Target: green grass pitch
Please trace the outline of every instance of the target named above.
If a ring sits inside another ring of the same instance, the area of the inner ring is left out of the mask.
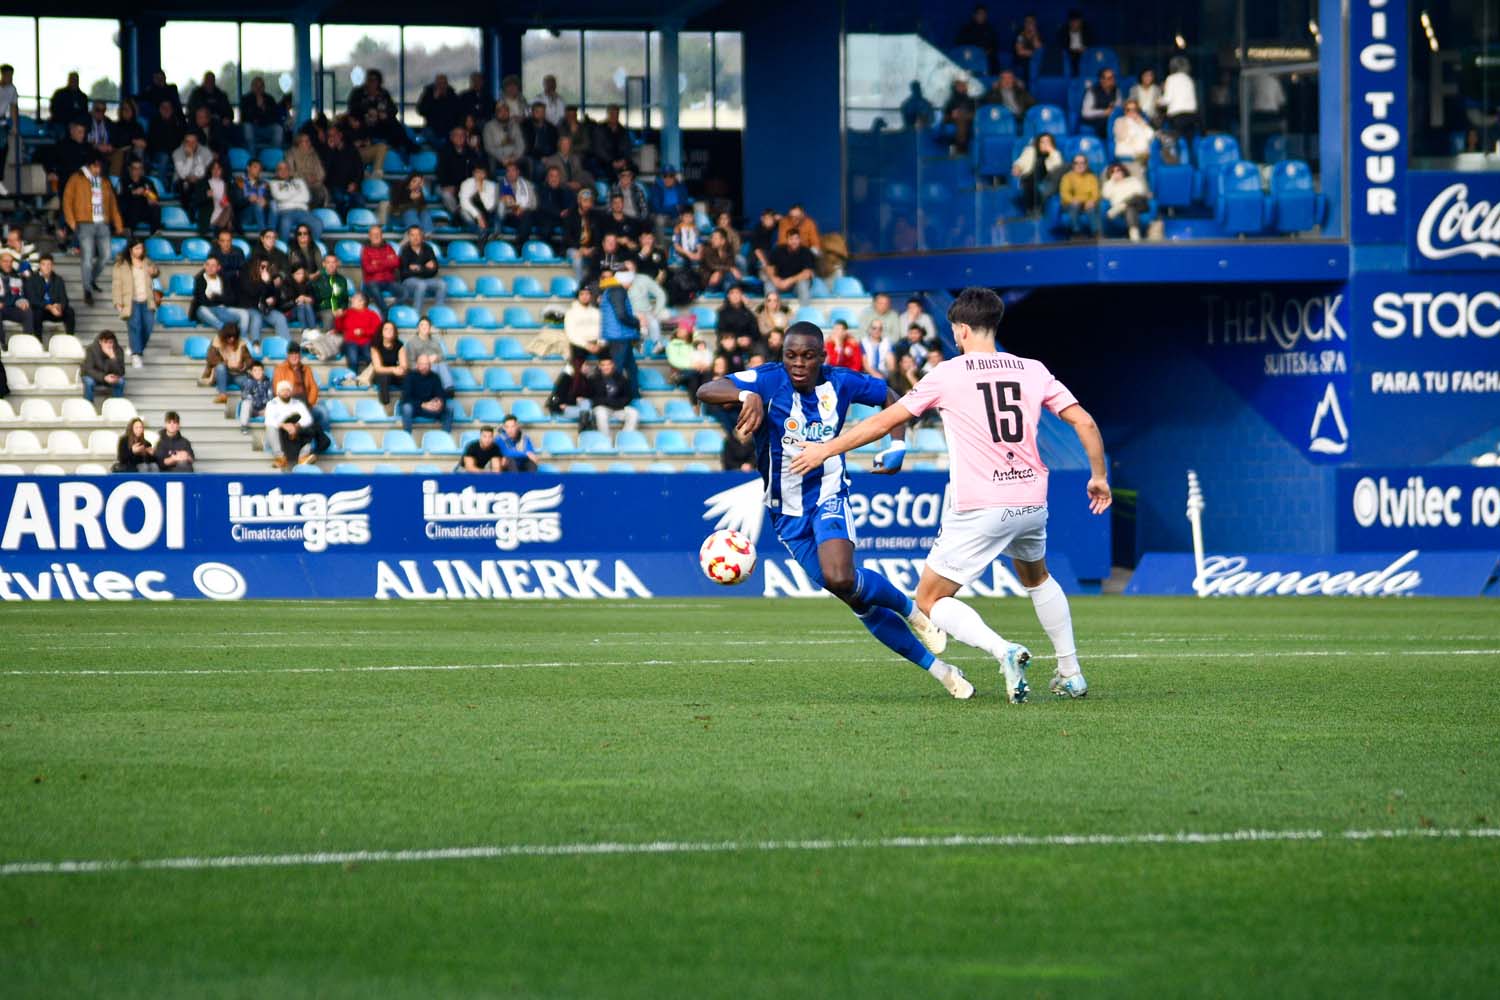
[[[1091,697],[1077,702],[1000,703],[993,663],[956,645],[950,655],[980,687],[976,701],[954,703],[935,681],[884,651],[833,601],[444,604],[325,603],[6,607],[0,664],[0,991],[6,997],[975,997],[1492,996],[1500,977],[1500,838],[1500,738],[1500,605],[1493,601],[1092,599],[1072,602]],[[1034,650],[1033,687],[1045,690],[1052,657],[1027,601],[981,602],[988,620]],[[480,857],[316,861],[318,853],[440,851],[481,847]],[[1238,832],[1307,833],[1307,839],[1145,842],[1141,836]],[[109,862],[104,871],[33,871],[15,865],[68,860]],[[980,837],[960,847],[896,839]],[[133,863],[194,858],[175,870]],[[1092,844],[1048,839],[1096,834]]]

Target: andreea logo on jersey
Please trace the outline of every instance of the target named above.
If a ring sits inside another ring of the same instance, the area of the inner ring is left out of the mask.
[[[240,543],[299,541],[308,552],[323,552],[331,545],[365,545],[371,540],[368,509],[372,500],[372,488],[368,486],[329,494],[284,492],[278,488],[262,493],[247,493],[241,483],[228,484],[229,519],[232,539]]]
[[[1422,256],[1430,260],[1439,260],[1465,255],[1473,255],[1483,259],[1500,257],[1500,200],[1493,204],[1482,200],[1469,204],[1469,184],[1460,182],[1448,186],[1438,193],[1423,212],[1416,234],[1417,247]]]
[[[438,482],[426,479],[423,483],[423,512],[426,538],[435,539],[493,539],[497,548],[511,552],[523,544],[558,542],[562,537],[561,515],[559,509],[563,499],[563,485],[517,493],[512,491],[491,492],[469,487],[457,492],[443,492]]]

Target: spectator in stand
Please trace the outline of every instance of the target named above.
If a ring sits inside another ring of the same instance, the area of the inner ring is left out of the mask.
[[[1023,149],[1012,166],[1012,175],[1020,180],[1024,204],[1029,212],[1036,213],[1054,190],[1064,168],[1064,162],[1051,133],[1042,133]]]
[[[292,267],[289,275],[284,279],[282,289],[283,314],[293,329],[301,331],[317,328],[316,297],[310,275],[316,273],[299,259]]]
[[[207,351],[204,368],[199,378],[200,385],[214,384],[216,390],[215,405],[227,402],[231,380],[236,381],[248,371],[254,359],[240,335],[238,324],[228,323],[216,334]]]
[[[513,161],[506,166],[504,175],[497,183],[498,206],[497,210],[499,227],[510,225],[515,231],[515,246],[519,253],[533,233],[535,214],[538,204],[537,190],[530,180],[522,175],[519,163]]]
[[[811,280],[815,273],[815,263],[812,252],[802,244],[801,230],[793,228],[786,233],[786,241],[773,249],[764,276],[778,292],[795,291],[801,305],[806,306],[811,304]]]
[[[922,332],[922,343],[939,341],[936,327],[931,317],[926,311],[920,298],[910,297],[906,301],[904,310],[895,326],[886,328],[890,338],[899,341],[903,332],[916,325]]]
[[[311,231],[306,225],[297,227],[293,235],[293,240],[280,266],[282,275],[287,276],[300,266],[308,276],[315,275],[321,264],[324,252],[312,238]]]
[[[241,434],[249,434],[251,420],[263,414],[273,394],[271,380],[266,376],[263,362],[253,359],[245,377],[239,379],[241,398],[235,410]]]
[[[346,216],[351,209],[366,206],[361,187],[364,175],[364,165],[359,151],[347,141],[344,130],[332,125],[327,131],[327,144],[321,151],[324,169],[324,184],[330,206],[342,216]]]
[[[216,159],[209,165],[209,171],[204,183],[203,197],[199,205],[197,230],[203,237],[218,228],[232,228],[234,221],[232,191],[223,160]]]
[[[432,211],[433,206],[427,197],[425,181],[422,175],[414,173],[407,177],[405,184],[393,185],[390,212],[406,230],[416,226],[426,235],[430,235],[436,226]]]
[[[608,348],[615,367],[624,375],[631,389],[630,400],[638,396],[638,380],[634,349],[641,332],[641,321],[635,316],[629,300],[628,289],[635,276],[633,272],[626,270],[615,274],[605,273],[600,284],[601,335]]]
[[[160,432],[153,454],[154,461],[161,472],[180,473],[193,473],[195,457],[191,443],[181,433],[180,415],[176,412],[168,410],[164,416],[164,429]]]
[[[603,354],[607,349],[601,338],[602,313],[594,301],[593,288],[586,284],[580,286],[574,300],[563,315],[564,334],[569,345],[569,362],[575,369],[580,367],[585,361]]]
[[[1157,83],[1154,70],[1148,67],[1140,71],[1138,81],[1132,86],[1127,99],[1136,101],[1141,113],[1150,124],[1157,125],[1160,121],[1159,113],[1162,96],[1162,87]]]
[[[732,254],[738,258],[742,245],[742,237],[734,223],[731,213],[727,210],[722,210],[714,217],[714,226],[724,232],[727,246]]]
[[[656,234],[650,229],[646,229],[641,232],[639,239],[639,246],[634,255],[635,269],[639,275],[650,278],[657,283],[667,266],[665,253],[657,246]]]
[[[174,185],[183,206],[191,218],[197,215],[206,199],[209,169],[214,160],[213,154],[201,145],[198,135],[192,131],[183,135],[181,144],[172,154]]]
[[[345,142],[354,149],[361,162],[361,179],[367,167],[372,177],[383,178],[384,162],[390,148],[384,141],[378,141],[372,136],[363,119],[345,115],[336,119],[334,125],[330,125],[329,130],[336,127],[342,131]]]
[[[545,103],[538,101],[531,105],[529,117],[522,124],[522,131],[526,144],[528,161],[533,165],[539,165],[547,158],[556,154],[558,150],[559,131],[557,127],[547,119]]]
[[[502,79],[500,100],[507,105],[513,118],[518,122],[529,114],[529,106],[522,94],[521,83],[519,76],[512,74],[506,76]]]
[[[289,326],[283,310],[285,304],[282,296],[281,283],[281,272],[269,257],[261,256],[252,258],[246,273],[241,301],[249,311],[251,321],[246,333],[252,345],[259,347],[260,333],[265,325],[271,325],[276,335],[285,339],[289,337]]]
[[[771,252],[780,241],[780,231],[779,220],[775,211],[766,207],[761,212],[758,223],[751,229],[749,241],[753,269],[758,273],[763,272],[768,263]]]
[[[617,193],[611,195],[609,199],[608,213],[601,222],[601,229],[604,234],[616,236],[620,247],[629,254],[638,248],[638,239],[641,229],[641,224],[626,213],[624,196]]]
[[[555,166],[547,170],[545,182],[537,189],[537,207],[533,219],[533,229],[551,242],[555,250],[558,244],[553,234],[558,230],[566,230],[569,218],[576,212],[576,193],[561,183],[561,174]]]
[[[204,263],[202,269],[194,279],[194,291],[189,310],[191,318],[216,330],[221,330],[225,324],[233,322],[247,332],[251,327],[251,314],[249,310],[240,307],[240,290],[236,283],[226,279],[221,272],[218,259],[211,255]]]
[[[637,270],[637,260],[631,260],[626,264],[633,270],[633,276],[626,288],[632,311],[641,322],[642,337],[646,352],[651,355],[663,354],[666,346],[662,337],[662,320],[670,316],[666,292],[654,277]]]
[[[452,390],[445,387],[437,373],[433,371],[431,356],[422,353],[416,358],[415,367],[404,379],[399,409],[403,427],[409,434],[416,419],[440,421],[444,431],[452,433],[453,413],[451,402]]]
[[[629,263],[633,263],[629,251],[624,249],[615,233],[611,231],[605,231],[601,237],[598,252],[588,258],[586,274],[582,280],[592,282],[597,281],[603,273],[624,270]]]
[[[238,219],[241,231],[248,234],[276,228],[275,207],[271,198],[269,184],[265,178],[261,161],[252,159],[247,165],[244,175],[234,180],[234,200],[238,208]]]
[[[460,118],[472,116],[477,120],[483,120],[492,104],[492,100],[486,91],[484,74],[478,72],[474,72],[469,75],[469,87],[458,95]]]
[[[1143,177],[1149,156],[1150,145],[1155,133],[1145,116],[1138,101],[1133,97],[1125,101],[1123,114],[1117,117],[1113,126],[1114,153],[1117,159],[1123,160],[1131,173]]]
[[[217,233],[215,244],[210,250],[209,257],[218,261],[220,273],[225,280],[239,287],[247,262],[245,255],[234,242],[232,232],[226,228]]]
[[[382,144],[405,152],[412,148],[412,144],[398,118],[397,107],[389,92],[383,86],[383,75],[379,70],[371,69],[366,71],[364,84],[351,92],[348,101],[349,116],[361,120],[362,127],[372,144]]]
[[[122,176],[128,163],[137,160],[145,160],[147,156],[147,134],[135,101],[129,97],[119,102],[116,120],[111,130],[111,144],[115,150],[110,167],[112,176]]]
[[[1185,56],[1175,56],[1169,62],[1169,74],[1164,83],[1159,105],[1160,112],[1167,125],[1176,136],[1191,141],[1199,129],[1199,114],[1197,86],[1190,73],[1191,64]]]
[[[382,227],[375,225],[369,228],[367,245],[361,250],[362,287],[365,294],[380,313],[386,315],[391,307],[400,303],[403,291],[398,281],[400,262],[396,250],[384,240]]]
[[[759,340],[761,331],[756,317],[746,302],[742,287],[737,284],[730,284],[725,293],[725,301],[718,311],[716,327],[721,337],[727,334],[737,338],[744,337],[753,342]]]
[[[482,243],[500,234],[499,187],[495,182],[488,179],[488,167],[482,162],[472,164],[471,175],[461,183],[456,192],[456,211],[464,228],[478,235]]]
[[[993,75],[998,70],[999,36],[989,19],[987,9],[982,5],[975,5],[970,20],[959,27],[955,35],[954,46],[970,46],[978,48],[984,52],[987,60],[989,74]]]
[[[821,247],[821,237],[816,223],[807,215],[800,204],[793,204],[778,222],[778,243],[787,243],[790,233],[794,230],[799,233],[802,246],[815,255]]]
[[[542,93],[534,99],[533,104],[543,104],[546,120],[555,127],[560,128],[564,122],[566,111],[566,106],[557,89],[557,79],[553,74],[544,75]]]
[[[933,121],[936,113],[934,107],[922,92],[920,81],[912,80],[909,84],[909,93],[900,106],[899,110],[904,128],[911,130],[919,130],[927,128]]]
[[[153,172],[165,182],[175,184],[174,155],[184,139],[186,133],[171,103],[166,101],[151,105],[157,111],[147,130],[147,153]]]
[[[309,205],[323,206],[328,203],[328,191],[325,185],[326,169],[318,150],[314,147],[311,135],[304,131],[297,135],[290,150],[286,153],[283,163],[287,168],[289,177],[301,180],[307,188]],[[275,176],[280,177],[280,165]]]
[[[634,386],[624,373],[618,370],[613,359],[607,356],[599,360],[597,371],[590,379],[589,398],[593,405],[592,410],[595,428],[608,435],[611,416],[618,416],[625,430],[635,430],[638,424],[640,413],[629,405],[635,394]]]
[[[142,366],[142,357],[154,327],[155,301],[153,282],[160,272],[150,259],[143,242],[133,236],[113,266],[111,299],[116,313],[127,325],[131,363],[136,369]]]
[[[439,151],[436,178],[439,195],[450,214],[457,214],[459,210],[460,189],[473,174],[475,167],[481,163],[481,159],[469,145],[467,133],[460,127],[455,127],[447,133],[448,141]]]
[[[1065,61],[1065,66],[1068,75],[1078,76],[1083,54],[1092,44],[1092,34],[1080,11],[1075,8],[1068,12],[1066,22],[1058,31],[1057,43]]]
[[[729,248],[727,236],[723,229],[715,229],[710,234],[707,246],[703,248],[699,265],[703,288],[707,291],[721,291],[728,285],[738,289],[737,283],[744,278],[733,253]]]
[[[691,199],[675,166],[669,164],[664,166],[656,184],[651,191],[651,209],[656,218],[658,228],[667,228],[684,207],[691,208]]]
[[[0,255],[12,256],[18,273],[26,274],[33,270],[39,258],[34,244],[25,243],[21,226],[11,226],[6,231],[4,244],[0,246]]]
[[[154,109],[164,102],[169,104],[173,115],[180,119],[182,115],[182,105],[178,89],[175,84],[167,83],[165,71],[159,68],[153,71],[150,85],[139,95],[144,105]]]
[[[559,171],[561,183],[571,191],[576,192],[579,188],[594,185],[593,177],[585,168],[583,158],[574,150],[572,138],[566,134],[559,135],[557,151],[542,161],[544,171],[555,169]]]
[[[892,352],[898,363],[910,356],[914,361],[915,365],[919,368],[926,358],[929,350],[924,328],[919,324],[914,323],[906,328],[906,337],[894,345]]]
[[[616,197],[621,198],[624,214],[641,226],[649,224],[651,213],[650,200],[643,186],[637,181],[634,169],[628,165],[622,169],[616,182],[609,190],[611,204]]]
[[[325,427],[329,424],[326,410],[318,404],[319,390],[315,376],[311,368],[304,363],[302,349],[299,342],[293,341],[288,344],[286,359],[276,366],[271,380],[278,384],[283,381],[289,381],[294,387],[294,396],[307,404],[318,427]]]
[[[38,259],[38,267],[28,275],[28,297],[35,322],[36,332],[40,337],[45,331],[45,323],[62,324],[65,334],[72,335],[75,331],[75,312],[69,303],[66,284],[63,278],[54,272],[54,260],[51,254],[43,254]]]
[[[349,368],[357,374],[363,373],[372,361],[373,346],[384,324],[380,315],[369,308],[367,296],[361,292],[354,292],[349,307],[339,314],[333,326],[342,338],[343,355]],[[394,330],[395,324],[390,324]]]
[[[272,265],[272,279],[279,281],[280,277],[288,270],[288,254],[277,245],[277,236],[274,231],[267,229],[259,233],[258,241],[251,251],[248,262],[252,268],[262,259],[269,260]]]
[[[432,294],[435,306],[444,306],[446,299],[446,286],[439,274],[439,267],[433,247],[425,241],[420,227],[413,226],[407,230],[407,240],[399,255],[401,282],[405,296],[418,314],[422,314],[425,297]]]
[[[972,138],[973,122],[976,110],[976,100],[968,93],[968,81],[963,77],[956,77],[953,81],[951,90],[942,110],[942,120],[944,124],[952,126],[954,134],[952,149],[957,154],[967,154]]]
[[[75,71],[68,73],[66,85],[53,92],[49,107],[50,112],[49,121],[54,137],[60,138],[65,135],[72,124],[87,119],[89,110],[89,100],[79,85],[79,73]]]
[[[107,330],[100,333],[86,350],[80,369],[83,398],[92,404],[97,389],[106,388],[113,397],[123,397],[126,385],[124,357],[114,333]]]
[[[405,366],[409,372],[414,370],[416,359],[425,356],[433,360],[433,368],[447,390],[452,390],[453,382],[446,360],[446,347],[439,332],[435,331],[429,319],[424,316],[418,321],[416,330],[405,346],[406,356]]]
[[[594,260],[597,256],[602,239],[602,220],[595,206],[593,189],[584,188],[577,191],[575,207],[564,218],[564,241],[568,248],[568,255],[574,267],[576,276],[581,281],[595,270]]]
[[[9,341],[4,331],[6,322],[17,324],[22,334],[37,334],[37,318],[27,294],[28,284],[26,277],[17,270],[12,255],[0,256],[0,349]]]
[[[216,119],[208,108],[199,106],[193,113],[190,132],[198,136],[201,145],[217,157],[224,157],[231,144],[229,128]]]
[[[673,232],[673,248],[683,261],[692,265],[698,265],[702,262],[703,250],[701,239],[691,207],[685,207],[680,210]]]
[[[1074,236],[1094,234],[1097,230],[1096,212],[1100,201],[1100,187],[1098,178],[1090,171],[1087,157],[1080,153],[1073,158],[1071,168],[1062,178],[1059,189],[1060,205],[1070,234]]]
[[[81,256],[81,280],[86,304],[92,306],[94,293],[99,292],[98,279],[109,257],[111,234],[123,235],[125,231],[113,187],[103,173],[103,159],[95,155],[80,171],[69,177],[63,190],[63,214],[67,226],[76,234]]]
[[[280,105],[266,93],[264,77],[257,75],[251,79],[249,91],[242,96],[240,107],[241,124],[244,144],[253,156],[262,148],[281,148],[283,143],[282,113]]]
[[[322,329],[333,329],[337,321],[349,307],[351,301],[349,280],[340,273],[340,264],[335,254],[328,253],[323,257],[321,270],[313,282],[314,306],[317,314],[318,324]]]
[[[893,349],[887,338],[887,334],[883,322],[877,319],[871,322],[859,344],[863,360],[865,373],[883,379],[888,379],[894,371],[894,356]]]
[[[901,327],[899,318],[895,312],[889,294],[882,292],[873,295],[871,305],[863,309],[857,323],[859,327],[867,336],[876,322],[880,324],[883,338],[895,339]]]
[[[1096,83],[1089,86],[1085,92],[1080,115],[1081,124],[1089,128],[1102,140],[1107,138],[1107,128],[1109,116],[1121,101],[1114,71],[1107,67],[1100,70]]]
[[[994,85],[984,98],[985,104],[999,104],[1011,112],[1018,122],[1022,120],[1027,112],[1035,103],[1035,99],[1011,70],[1003,70]]]
[[[526,156],[526,141],[518,120],[512,113],[510,105],[503,100],[495,102],[494,115],[483,126],[483,148],[489,159],[491,169],[497,173],[513,162],[520,162]]]
[[[590,123],[580,120],[578,107],[569,104],[565,109],[562,122],[558,124],[560,138],[566,136],[570,137],[573,152],[587,160],[590,154],[592,128]]]
[[[187,108],[189,115],[195,115],[198,108],[206,108],[209,112],[216,125],[227,126],[233,123],[233,110],[229,96],[217,86],[216,75],[210,71],[205,73],[199,86],[194,89],[188,100]]]
[[[672,370],[674,383],[684,389],[689,399],[696,405],[697,388],[709,380],[714,356],[703,340],[695,340],[693,327],[680,323],[667,347],[667,361]]]
[[[755,311],[760,337],[768,342],[773,334],[783,335],[790,324],[791,310],[781,300],[780,293],[773,288],[767,290],[764,299]]]
[[[117,460],[111,471],[118,473],[139,473],[156,471],[156,466],[153,448],[146,436],[143,419],[136,417],[130,421],[125,432],[121,436],[117,445]]]
[[[423,89],[417,103],[417,111],[424,121],[423,137],[429,143],[435,145],[455,127],[462,122],[463,110],[458,94],[451,88],[446,74],[440,73],[434,77],[434,81]]]
[[[400,392],[407,370],[404,347],[395,324],[387,320],[381,324],[378,338],[370,346],[370,381],[376,386],[382,406],[389,405],[393,388]],[[365,369],[357,369],[363,378]],[[348,348],[347,338],[344,345]]]
[[[328,439],[318,426],[309,408],[304,401],[294,395],[294,383],[289,380],[276,380],[276,397],[265,405],[264,420],[267,431],[267,448],[280,450],[272,462],[276,469],[285,469],[293,464],[309,464],[316,461],[318,452],[328,446]],[[311,449],[305,457],[301,455],[303,448],[312,445]]]
[[[903,396],[914,388],[921,378],[920,364],[914,355],[906,354],[898,357],[896,363],[896,369],[889,380],[890,389],[899,396]]]
[[[631,158],[633,145],[628,132],[620,121],[620,107],[616,104],[609,104],[606,109],[606,120],[594,127],[590,140],[590,148],[597,164],[595,175],[605,176],[612,181],[617,179],[620,171],[627,166],[634,167]]]
[[[491,426],[482,426],[478,437],[465,448],[456,471],[464,473],[499,473],[505,471],[508,463],[501,448],[495,439],[495,428]]]
[[[529,437],[522,430],[518,419],[514,416],[507,416],[503,422],[500,440],[502,451],[508,462],[511,470],[517,472],[535,472],[537,468],[536,458],[537,454],[535,446]]]
[[[1018,76],[1029,82],[1035,75],[1034,70],[1040,67],[1041,54],[1044,47],[1036,15],[1028,13],[1023,18],[1022,27],[1016,38],[1012,48],[1013,56],[1013,66]]]
[[[14,68],[10,63],[0,64],[0,177],[7,163],[9,144],[9,129],[11,120],[16,116],[19,105],[19,95],[14,83]]]
[[[864,372],[864,361],[860,343],[843,320],[834,320],[829,337],[825,345],[826,363],[830,366],[847,368],[857,372]]]
[[[1126,221],[1128,237],[1131,241],[1139,241],[1142,237],[1140,226],[1141,214],[1150,208],[1150,192],[1142,176],[1129,172],[1124,165],[1117,162],[1107,167],[1101,193],[1104,200],[1109,203],[1108,215],[1109,219],[1117,219],[1123,216]]]
[[[116,162],[114,158],[115,148],[113,142],[113,124],[107,116],[105,101],[96,101],[92,103],[86,123],[86,140],[93,148],[95,152],[104,157],[107,166]],[[117,167],[109,172],[118,177],[119,171]]]
[[[88,163],[97,153],[87,139],[87,128],[83,120],[71,122],[67,127],[65,135],[55,146],[52,153],[51,179],[59,182],[58,186],[74,173]]]

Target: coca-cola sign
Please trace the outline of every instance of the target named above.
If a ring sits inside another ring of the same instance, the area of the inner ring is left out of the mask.
[[[1415,270],[1447,270],[1500,269],[1500,183],[1485,174],[1415,173],[1409,175],[1410,203],[1416,212],[1411,249],[1411,267]]]

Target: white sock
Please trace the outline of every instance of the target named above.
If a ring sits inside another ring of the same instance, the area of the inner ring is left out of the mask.
[[[945,681],[953,668],[945,662],[939,659],[934,659],[933,663],[927,668],[929,673],[940,682]]]
[[[1002,655],[1008,644],[1000,635],[987,626],[977,611],[955,598],[947,597],[936,601],[928,614],[933,623],[961,642],[997,656]]]
[[[1057,659],[1057,671],[1065,677],[1081,673],[1077,658],[1069,606],[1065,593],[1055,579],[1049,576],[1040,586],[1028,588],[1038,620],[1052,641]]]

